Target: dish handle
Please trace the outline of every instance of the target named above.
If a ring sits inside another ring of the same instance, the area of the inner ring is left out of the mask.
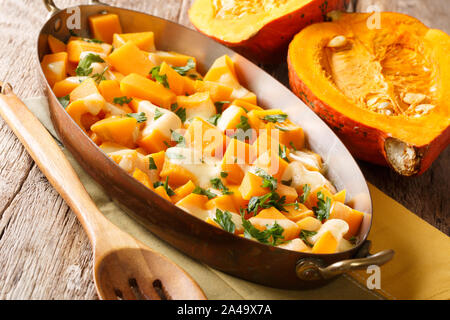
[[[372,255],[369,252],[371,245],[371,241],[366,240],[363,244],[361,248],[358,252],[355,259],[342,260],[327,266],[323,260],[319,258],[306,258],[298,260],[296,267],[296,274],[300,279],[309,281],[330,279],[350,271],[365,269],[370,266],[373,265],[381,266],[389,261],[393,258],[395,252],[391,249],[382,251]]]
[[[55,5],[55,4],[53,0],[43,0],[44,4],[46,8],[50,13],[51,14],[53,14],[61,10]],[[89,3],[89,4],[106,5],[108,5],[98,0],[90,0]]]

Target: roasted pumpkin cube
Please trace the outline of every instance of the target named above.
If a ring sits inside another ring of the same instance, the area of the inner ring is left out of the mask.
[[[110,13],[108,14],[102,14],[89,16],[88,21],[89,19],[89,24],[91,32],[94,38],[107,43],[112,44],[113,40],[113,36],[115,33],[122,34],[122,29],[119,18],[117,14]]]
[[[68,77],[63,80],[59,81],[54,84],[53,89],[54,94],[58,97],[63,97],[69,94],[76,88],[86,79],[88,78],[85,77]]]
[[[44,56],[41,63],[42,69],[45,76],[50,86],[53,87],[56,82],[61,81],[66,78],[68,61],[68,56],[66,52],[62,52],[58,53],[50,54]]]
[[[119,48],[115,49],[107,58],[108,62],[119,72],[126,76],[132,74],[138,74],[144,77],[148,75],[151,70],[155,65],[149,60],[148,54],[141,50],[131,41],[129,41]]]
[[[149,52],[155,51],[154,36],[154,32],[140,32],[138,33],[134,33],[114,34],[113,39],[113,44],[114,48],[119,48],[127,42],[132,41],[139,49],[144,51]]]
[[[49,35],[48,38],[48,44],[52,53],[55,53],[66,52],[66,44],[62,41],[58,39],[51,35]]]
[[[135,97],[140,99],[147,100],[161,107],[168,109],[176,100],[176,95],[168,89],[159,83],[151,80],[139,74],[133,73],[122,79],[120,83],[120,87],[123,94],[129,97]]]
[[[288,165],[288,162],[279,156],[278,151],[274,152],[270,151],[270,150],[260,155],[254,162],[253,165],[263,170],[276,179],[280,182],[282,181],[283,174],[286,169]]]
[[[232,139],[228,145],[221,163],[221,170],[228,175],[224,178],[228,183],[235,184],[241,184],[245,172],[247,167],[253,162],[256,157],[256,155],[252,146],[248,144],[237,139]]]
[[[68,60],[73,63],[78,64],[78,63],[82,57],[83,53],[92,53],[97,54],[104,59],[110,52],[112,48],[111,45],[104,43],[95,43],[89,42],[82,40],[73,40],[68,42],[67,47]]]
[[[171,159],[166,156],[164,163],[163,168],[160,174],[162,179],[170,178],[170,183],[176,186],[181,186],[185,184],[191,180],[196,181],[196,177],[188,170],[179,164],[175,163]]]
[[[301,219],[296,222],[299,227],[301,230],[312,231],[316,232],[320,229],[322,225],[321,221],[316,218],[311,216],[308,216]]]
[[[343,203],[334,201],[330,210],[330,214],[329,219],[341,219],[348,223],[349,228],[348,232],[343,237],[348,240],[349,239],[357,234],[359,230],[364,217],[364,213],[351,208]]]
[[[262,186],[263,182],[263,178],[260,177],[248,171],[246,171],[243,179],[240,185],[239,190],[241,194],[243,199],[248,200],[253,197],[256,196],[261,196],[270,192],[269,188],[263,187]]]
[[[187,146],[193,148],[197,150],[201,150],[202,155],[210,156],[213,157],[222,158],[227,143],[227,139],[225,135],[219,130],[214,126],[200,118],[197,117],[192,120],[187,129],[184,135],[184,137]]]
[[[136,168],[133,173],[132,175],[133,177],[134,178],[143,184],[148,188],[154,190],[153,185],[150,179],[146,173],[141,170],[137,168]]]
[[[175,195],[171,196],[171,199],[173,203],[176,203],[193,192],[195,188],[195,185],[190,179],[187,183],[179,187],[174,190]]]
[[[177,206],[183,209],[192,215],[204,220],[209,216],[209,213],[205,206],[208,200],[207,196],[191,193],[176,203]]]
[[[223,211],[236,212],[238,211],[234,203],[233,199],[231,195],[221,195],[223,196],[218,196],[210,200],[206,203],[206,207],[208,210],[219,209]]]
[[[323,233],[321,237],[317,240],[312,249],[312,253],[321,254],[328,254],[335,253],[337,250],[338,246],[338,242],[331,232],[327,231],[327,232]]]
[[[109,118],[104,119],[94,124],[90,129],[97,134],[103,141],[107,141],[114,142],[127,147],[132,148],[134,147],[138,132],[137,120],[135,118],[126,116],[120,117],[113,116]]]
[[[243,117],[247,118],[247,115],[244,109],[240,107],[234,105],[230,105],[225,111],[224,110],[221,116],[217,122],[217,126],[220,130],[225,132],[227,130],[236,129],[241,122],[242,121],[241,117]]]
[[[186,108],[186,118],[188,121],[194,117],[198,117],[206,120],[215,115],[216,113],[216,109],[212,101],[208,92],[199,92],[189,96],[177,96],[177,103],[180,108]]]
[[[190,94],[194,93],[193,87],[188,84],[188,81],[193,81],[181,75],[173,69],[167,63],[163,62],[160,66],[159,74],[167,76],[167,81],[172,92],[179,96],[181,95],[185,95],[186,93]]]
[[[314,216],[314,212],[301,203],[298,203],[297,206],[292,205],[288,206],[285,206],[284,209],[288,211],[283,213],[286,217],[287,218],[295,222],[299,221],[309,216]]]
[[[181,67],[186,65],[190,59],[196,62],[196,61],[195,57],[190,56],[171,51],[169,52],[161,51],[157,51],[155,52],[151,52],[149,55],[150,60],[156,65],[159,65],[165,62],[170,65],[173,66],[177,67]]]
[[[114,99],[115,98],[122,97],[123,95],[120,89],[120,82],[116,80],[104,80],[99,83],[99,84],[98,88],[101,94],[105,99],[108,103],[113,103]]]
[[[209,92],[211,97],[212,101],[216,102],[223,101],[229,101],[232,93],[233,92],[233,88],[224,85],[217,82],[197,80],[195,80],[194,87],[197,92]]]

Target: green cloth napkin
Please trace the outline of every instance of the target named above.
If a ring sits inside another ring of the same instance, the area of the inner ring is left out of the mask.
[[[216,300],[220,299],[229,300],[233,299],[242,300],[254,299],[261,300],[296,299],[302,300],[311,299],[383,299],[383,297],[375,292],[368,289],[348,275],[344,275],[326,286],[317,289],[304,291],[296,290],[284,290],[263,286],[234,277],[214,269],[187,256],[154,235],[120,209],[94,180],[81,168],[68,151],[63,149],[65,154],[77,173],[81,181],[101,212],[116,225],[153,249],[161,253],[179,265],[194,278],[204,291],[208,298]],[[57,140],[58,136],[51,122],[46,97],[29,98],[24,101],[30,110],[44,125]]]

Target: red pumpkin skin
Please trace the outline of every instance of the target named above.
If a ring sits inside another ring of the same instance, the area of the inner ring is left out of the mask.
[[[340,113],[314,95],[312,91],[308,88],[298,76],[295,71],[288,55],[289,82],[292,91],[307,105],[326,122],[342,141],[353,155],[357,158],[375,164],[392,167],[388,159],[385,148],[385,141],[391,135],[377,128],[367,126]],[[447,127],[445,131],[428,144],[423,146],[414,146],[419,159],[417,171],[413,175],[419,175],[426,171],[449,143],[450,139],[450,127]]]
[[[321,0],[315,0],[301,8],[272,21],[259,30],[258,33],[251,37],[238,43],[228,42],[207,34],[197,27],[191,19],[191,22],[198,31],[229,47],[244,56],[256,62],[267,64],[279,63],[285,59],[288,46],[294,35],[298,33],[303,28],[313,23],[325,21],[327,18],[326,14],[331,11],[336,10],[345,10],[350,0],[331,0],[327,1]]]

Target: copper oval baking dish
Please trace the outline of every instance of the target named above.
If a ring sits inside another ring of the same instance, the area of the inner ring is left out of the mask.
[[[51,15],[39,34],[36,59],[41,59],[48,51],[47,38],[50,34],[63,40],[70,36],[66,21],[75,14],[80,13],[81,28],[73,31],[87,37],[87,16],[104,12],[118,13],[125,32],[154,31],[156,44],[161,50],[174,50],[194,56],[198,59],[200,71],[204,71],[220,55],[227,54],[236,61],[238,75],[242,83],[258,95],[260,106],[282,108],[292,120],[304,128],[311,148],[322,156],[328,165],[328,177],[338,189],[346,188],[353,208],[367,213],[363,221],[357,246],[349,251],[332,254],[310,254],[291,251],[261,244],[229,233],[214,227],[187,213],[162,198],[130,176],[97,147],[72,119],[57,100],[40,69],[42,83],[49,101],[51,119],[64,145],[87,172],[101,185],[111,197],[133,217],[156,235],[188,255],[217,269],[247,280],[279,288],[303,289],[320,286],[346,271],[363,268],[375,264],[380,265],[392,259],[393,253],[391,249],[368,257],[369,243],[366,239],[371,226],[372,214],[372,204],[366,181],[353,158],[338,138],[314,112],[284,86],[251,62],[229,49],[194,31],[175,23],[143,13],[109,6],[98,3],[61,10],[57,9],[52,0],[43,0]]]

